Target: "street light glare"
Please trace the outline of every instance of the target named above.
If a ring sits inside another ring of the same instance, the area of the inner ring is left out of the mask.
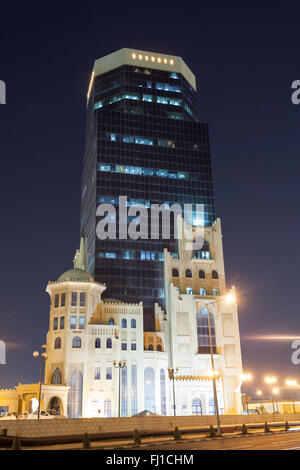
[[[226,296],[226,302],[231,303],[233,303],[235,301],[235,297],[232,293],[228,293]]]
[[[296,380],[292,380],[288,379],[289,380],[285,380],[287,381],[285,382],[287,386],[294,386],[296,387],[298,385]]]
[[[269,384],[275,383],[277,382],[277,378],[275,377],[265,377],[265,382]]]
[[[244,374],[241,375],[241,379],[244,383],[244,381],[248,381],[252,379],[252,374],[248,373]]]

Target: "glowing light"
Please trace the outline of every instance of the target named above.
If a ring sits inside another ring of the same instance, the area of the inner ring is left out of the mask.
[[[277,341],[287,341],[300,340],[300,335],[296,336],[288,335],[251,335],[247,336],[243,336],[243,339],[250,340]]]
[[[217,371],[209,371],[208,373],[207,371],[207,376],[210,377],[215,377],[213,376],[217,377],[219,374],[219,372]]]
[[[235,297],[232,293],[228,293],[226,296],[226,302],[231,303],[235,301]]]
[[[269,384],[275,383],[277,382],[277,378],[275,377],[265,377],[265,382]]]
[[[286,383],[287,386],[293,386],[297,387],[298,386],[297,381],[293,379],[294,380],[288,379],[287,379],[285,383]]]
[[[174,60],[172,59],[168,60],[167,58],[164,58],[152,56],[150,57],[147,55],[144,56],[141,54],[132,53],[131,55],[133,59],[136,59],[148,61],[150,60],[153,62],[157,61],[158,63],[162,63],[166,64],[170,63],[170,65],[174,65]]]
[[[252,374],[248,373],[244,374],[242,374],[241,377],[241,379],[243,382],[248,381],[252,379]]]
[[[279,394],[279,389],[277,388],[273,388],[272,391],[273,394]]]
[[[90,95],[94,79],[94,71],[92,71],[92,73],[89,85],[87,96],[87,100],[89,100]]]
[[[259,396],[263,395],[262,394],[262,391],[261,390],[257,390],[256,394]]]

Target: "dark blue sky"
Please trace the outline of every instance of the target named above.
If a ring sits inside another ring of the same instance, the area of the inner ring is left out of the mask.
[[[300,236],[299,204],[300,136],[300,106],[293,105],[290,98],[292,81],[300,78],[299,45],[299,25],[300,5],[266,4],[251,2],[190,2],[184,9],[171,2],[107,4],[87,1],[81,6],[68,2],[10,4],[1,5],[0,51],[0,78],[7,84],[7,104],[0,106],[1,205],[0,338],[8,342],[7,366],[0,366],[0,387],[37,380],[38,370],[31,353],[44,343],[48,326],[49,300],[45,292],[46,284],[72,265],[73,256],[79,241],[79,220],[82,158],[84,149],[86,92],[94,59],[124,47],[181,55],[197,77],[200,121],[209,122],[217,215],[222,218],[228,287],[234,283],[239,291],[239,311],[244,367],[255,374],[254,387],[260,387],[262,373],[299,377],[300,366],[291,364],[291,342],[252,340],[251,335],[286,334],[300,336],[298,294],[300,255],[298,244]]]

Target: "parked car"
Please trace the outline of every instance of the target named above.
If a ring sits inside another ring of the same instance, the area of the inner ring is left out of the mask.
[[[3,414],[0,417],[1,420],[14,420],[18,419],[18,413],[12,412],[7,412]]]
[[[40,419],[61,419],[65,418],[65,417],[55,410],[49,410],[42,409],[40,412]],[[38,419],[38,413],[37,411],[28,415],[28,419]]]

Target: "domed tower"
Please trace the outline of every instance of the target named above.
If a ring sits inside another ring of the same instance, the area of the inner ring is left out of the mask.
[[[65,272],[54,282],[49,282],[46,290],[49,294],[51,299],[49,329],[47,336],[47,346],[48,360],[46,361],[45,384],[71,384],[71,405],[72,403],[72,389],[82,389],[82,379],[85,372],[84,367],[86,356],[86,346],[87,342],[86,337],[87,327],[91,317],[101,309],[102,300],[101,296],[106,287],[104,284],[100,284],[94,281],[93,277],[85,270],[76,267]],[[81,403],[78,403],[78,397],[75,392],[73,403],[73,409],[68,411],[69,415],[75,414],[80,416]]]

